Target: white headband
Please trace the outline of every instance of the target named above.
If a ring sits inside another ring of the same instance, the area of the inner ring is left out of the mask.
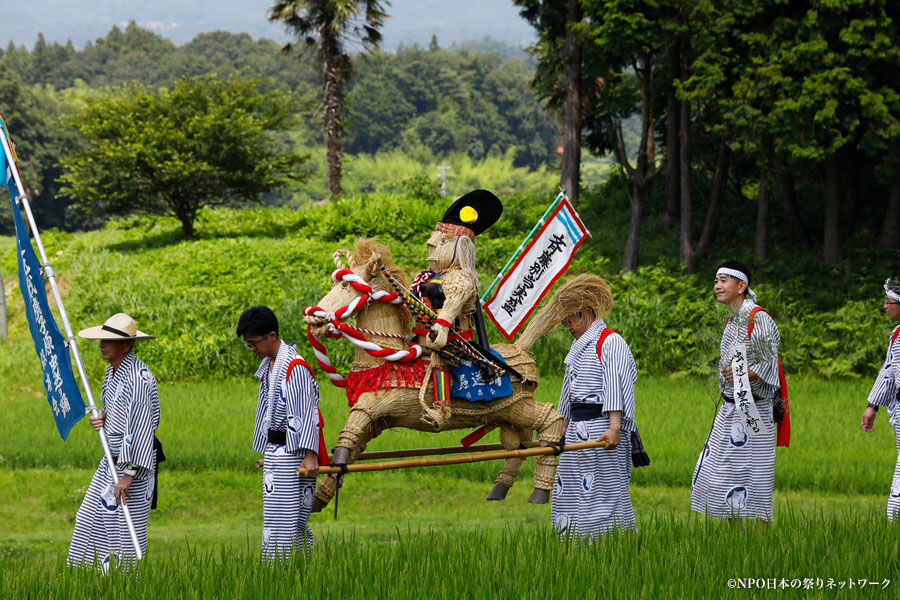
[[[891,280],[890,278],[885,280],[884,289],[888,297],[895,301],[900,302],[900,294],[890,289],[889,286]]]
[[[741,271],[728,268],[722,267],[717,271],[716,276],[723,274],[729,275],[738,279],[746,283],[747,285],[747,294],[749,298],[755,302],[757,298],[757,296],[753,290],[749,288],[749,282],[746,274]]]

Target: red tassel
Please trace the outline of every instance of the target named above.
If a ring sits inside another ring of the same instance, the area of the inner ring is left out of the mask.
[[[328,454],[328,449],[324,437],[324,419],[320,409],[318,409],[319,425],[319,436],[318,445],[319,449],[318,456],[318,461],[320,465],[327,465],[330,461]]]
[[[474,431],[461,439],[461,445],[464,447],[468,447],[483,438],[493,427],[485,425]]]
[[[380,366],[359,371],[349,371],[347,378],[348,383],[346,390],[348,401],[348,406],[352,408],[356,403],[361,394],[382,389],[387,390],[398,387],[413,387],[421,385],[425,372],[425,365],[420,359],[409,363],[386,362]]]

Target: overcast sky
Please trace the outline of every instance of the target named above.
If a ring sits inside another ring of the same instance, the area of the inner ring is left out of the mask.
[[[283,26],[266,21],[266,11],[272,0],[0,0],[0,12],[4,26],[0,35],[3,48],[11,40],[20,45],[33,46],[39,32],[43,32],[47,42],[71,40],[78,47],[99,37],[105,36],[114,24],[124,25],[133,19],[143,27],[155,31],[181,45],[198,33],[221,29],[280,40],[285,36]],[[383,29],[385,49],[394,49],[398,43],[428,45],[432,34],[437,34],[440,45],[445,47],[466,40],[487,37],[515,46],[526,46],[534,41],[533,29],[521,18],[511,0],[392,0],[387,10],[391,16]]]

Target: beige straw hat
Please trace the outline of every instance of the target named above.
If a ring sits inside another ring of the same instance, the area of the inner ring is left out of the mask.
[[[156,339],[156,336],[152,336],[144,333],[138,330],[134,319],[125,313],[118,313],[109,318],[102,326],[97,326],[85,329],[78,333],[79,336],[88,339],[117,340],[145,340]]]

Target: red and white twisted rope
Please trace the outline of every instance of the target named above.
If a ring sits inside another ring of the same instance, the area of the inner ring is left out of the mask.
[[[367,339],[363,333],[394,338],[404,338],[403,334],[386,334],[357,328],[343,322],[372,300],[402,305],[403,299],[396,293],[375,290],[349,268],[335,270],[332,276],[333,282],[343,281],[348,283],[362,294],[347,305],[338,309],[332,314],[317,306],[306,307],[302,313],[306,316],[314,316],[324,319],[328,324],[327,337],[343,337],[370,355],[392,362],[408,362],[418,359],[422,353],[422,347],[414,343],[409,350],[399,350],[385,349]],[[319,338],[308,327],[308,337],[319,365],[334,386],[346,388],[347,380],[340,375],[327,357],[327,350]]]

